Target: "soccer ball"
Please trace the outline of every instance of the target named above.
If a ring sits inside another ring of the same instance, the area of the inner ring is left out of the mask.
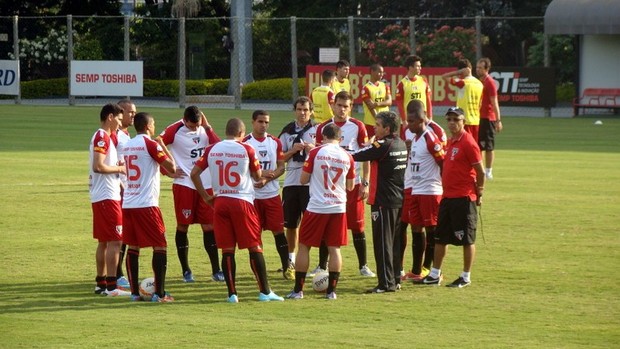
[[[312,286],[314,290],[314,291],[318,292],[323,293],[325,292],[328,286],[329,279],[329,275],[328,271],[322,271],[320,272],[315,274],[312,281]]]
[[[144,301],[151,301],[154,293],[155,293],[155,281],[153,277],[148,277],[150,278],[145,278],[140,284],[139,291],[140,295]]]

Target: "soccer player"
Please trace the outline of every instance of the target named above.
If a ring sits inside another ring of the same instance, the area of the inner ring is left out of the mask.
[[[377,267],[378,284],[366,293],[378,293],[393,292],[400,288],[400,272],[401,268],[400,253],[400,237],[398,233],[399,221],[403,199],[404,176],[407,160],[407,149],[404,141],[399,137],[400,127],[400,118],[393,112],[388,111],[377,114],[376,119],[376,141],[352,154],[354,161],[370,161],[371,170],[370,175],[370,190],[368,202],[371,206],[374,254]]]
[[[501,132],[503,128],[498,102],[497,91],[497,85],[494,79],[488,74],[491,67],[491,61],[487,58],[482,58],[477,62],[476,71],[483,84],[482,97],[480,107],[480,126],[478,140],[478,144],[481,150],[485,152],[485,175],[487,179],[493,180],[492,166],[494,161],[494,156],[495,134]]]
[[[403,280],[419,280],[425,277],[430,269],[434,252],[434,233],[437,222],[438,209],[442,194],[441,169],[444,156],[444,151],[442,142],[428,125],[423,103],[418,100],[412,100],[407,107],[407,114],[408,130],[414,135],[411,139],[410,149],[405,177],[405,181],[409,183],[409,189],[405,192],[405,196],[402,219],[404,224],[411,224],[412,230],[412,254],[413,258],[412,269],[404,275]]]
[[[389,111],[389,108],[392,104],[392,99],[389,85],[382,81],[384,73],[384,68],[378,64],[374,64],[370,66],[370,80],[362,89],[362,93],[361,97],[363,101],[364,117],[364,122],[369,137],[374,136],[375,124],[376,115],[380,112]]]
[[[456,106],[465,111],[465,130],[471,134],[477,142],[478,138],[480,119],[480,106],[483,87],[482,83],[476,78],[472,76],[472,67],[471,62],[467,59],[460,59],[457,64],[457,70],[443,74],[442,78],[448,82],[449,84],[458,88],[457,95]]]
[[[204,201],[214,206],[214,229],[219,246],[222,250],[222,266],[228,291],[228,303],[239,303],[236,286],[236,271],[235,248],[249,249],[250,265],[259,288],[259,301],[284,301],[269,288],[262,247],[260,222],[255,208],[253,204],[254,198],[253,180],[258,182],[261,178],[261,168],[253,148],[249,145],[241,142],[245,136],[245,126],[240,119],[234,118],[228,121],[226,127],[226,139],[206,148],[203,155],[196,163],[191,172],[190,176],[197,190]],[[213,188],[213,195],[209,195],[204,189],[201,174],[207,167],[211,175]]]
[[[430,273],[424,278],[413,283],[429,285],[439,285],[442,280],[442,264],[447,251],[447,244],[463,246],[463,271],[458,279],[446,286],[460,288],[468,286],[471,282],[470,276],[475,254],[475,248],[477,217],[477,211],[476,206],[481,204],[481,199],[484,186],[485,176],[480,151],[472,136],[464,130],[464,111],[459,108],[449,108],[446,117],[451,135],[446,151],[446,155],[443,162],[442,177],[443,196],[440,203],[438,215],[438,223],[435,236],[435,246],[433,266]]]
[[[176,122],[167,127],[156,139],[165,151],[169,151],[177,166],[177,172],[171,175],[174,179],[172,187],[177,224],[175,238],[178,257],[182,268],[184,282],[195,282],[188,258],[189,246],[188,232],[190,224],[200,223],[203,233],[203,244],[211,263],[213,281],[224,282],[224,276],[219,266],[219,259],[215,236],[213,229],[213,209],[202,200],[188,175],[206,147],[220,141],[204,115],[195,105],[185,108],[183,119]],[[204,172],[202,179],[207,190],[211,190],[211,179],[208,172]]]
[[[368,198],[369,172],[369,165],[367,161],[363,162],[356,162],[356,173],[360,173],[361,168],[361,176],[356,177],[354,190],[347,192],[347,227],[352,231],[352,235],[356,252],[358,258],[360,275],[367,277],[376,277],[367,264],[366,241],[364,229],[365,213],[364,200]],[[320,144],[322,140],[321,131],[324,127],[332,123],[337,125],[341,129],[342,137],[340,140],[340,146],[347,151],[354,152],[362,148],[368,140],[364,124],[360,121],[350,116],[352,103],[352,98],[351,94],[345,91],[341,91],[335,96],[334,115],[332,119],[320,124],[317,128],[317,144]],[[327,264],[327,254],[323,246],[320,250],[319,266],[309,274],[311,275],[315,274],[325,269]]]
[[[134,118],[137,111],[134,103],[128,99],[123,99],[116,103],[123,109],[123,113],[121,125],[117,132],[118,145],[117,149],[121,149],[125,143],[131,139],[131,137],[128,128],[134,124]],[[116,275],[117,277],[117,287],[124,289],[130,289],[129,281],[125,278],[122,267],[126,250],[126,245],[122,244],[120,249],[118,266]],[[121,194],[121,198],[123,190],[126,185],[126,175],[120,175],[122,185]],[[123,154],[119,153],[118,155],[119,159],[123,159]]]
[[[338,93],[342,91],[347,91],[345,92],[351,93],[351,86],[350,82],[348,78],[350,70],[350,63],[346,60],[339,60],[336,65],[336,79],[332,81],[331,88],[334,93]]]
[[[309,199],[309,187],[300,183],[300,177],[303,165],[308,152],[315,146],[316,130],[316,126],[310,119],[313,109],[313,103],[307,96],[301,96],[293,102],[293,108],[295,115],[295,120],[285,126],[279,136],[282,145],[283,159],[286,163],[286,174],[283,185],[282,194],[284,217],[284,223],[289,249],[289,260],[294,263],[298,236],[298,229],[303,212],[305,212]]]
[[[342,267],[342,259],[339,247],[347,245],[348,241],[346,222],[346,211],[347,191],[351,191],[354,186],[355,171],[354,162],[350,154],[341,148],[339,144],[342,134],[340,129],[334,122],[321,127],[323,144],[311,150],[301,175],[301,183],[310,185],[310,200],[302,220],[299,239],[299,249],[295,263],[295,285],[293,291],[286,296],[291,299],[302,299],[305,280],[309,265],[309,251],[311,247],[319,247],[323,242],[328,246],[329,254],[329,278],[326,298],[334,301],[337,297],[335,292]]]
[[[123,241],[128,247],[126,262],[126,266],[131,287],[131,301],[140,301],[139,284],[139,263],[140,249],[146,247],[153,247],[153,253],[151,265],[154,273],[155,289],[152,302],[171,302],[175,299],[165,291],[165,283],[167,267],[167,243],[163,218],[159,206],[160,182],[160,166],[170,173],[174,173],[176,169],[173,159],[168,157],[161,146],[151,138],[155,135],[155,121],[149,113],[140,112],[134,116],[134,126],[138,135],[126,142],[122,150],[125,160],[127,183],[123,198]]]
[[[117,279],[116,275],[120,248],[122,244],[122,236],[121,185],[120,175],[125,173],[125,169],[118,157],[116,131],[121,125],[123,110],[116,104],[105,104],[100,111],[100,120],[101,126],[95,133],[91,139],[89,149],[89,190],[93,215],[93,238],[98,241],[96,252],[96,282],[95,293],[110,296],[127,296],[131,293],[117,288]]]
[[[322,72],[322,84],[314,89],[313,90],[310,96],[314,106],[314,120],[319,123],[323,122],[333,117],[332,105],[334,104],[334,92],[330,86],[335,79],[335,72],[329,69]]]
[[[285,168],[282,150],[282,145],[279,139],[267,133],[270,122],[270,116],[266,110],[255,110],[252,115],[252,132],[242,140],[253,147],[260,163],[262,172],[260,179],[254,182],[255,199],[254,203],[262,229],[272,231],[275,241],[276,249],[280,257],[284,279],[294,280],[294,269],[293,262],[289,260],[288,251],[288,244],[283,225],[284,219],[278,178],[284,174]]]
[[[415,54],[407,57],[404,64],[408,71],[406,76],[397,85],[395,98],[402,122],[404,125],[406,121],[406,108],[410,101],[414,99],[420,100],[424,105],[427,118],[432,120],[432,106],[431,89],[426,78],[420,75],[421,71],[421,58]]]

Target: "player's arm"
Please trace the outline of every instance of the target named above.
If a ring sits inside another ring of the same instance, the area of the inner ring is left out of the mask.
[[[426,96],[427,102],[426,100],[426,105],[427,111],[426,109],[428,119],[432,120],[433,118],[432,96],[432,93],[429,85],[427,83],[427,91]]]
[[[404,103],[404,99],[403,95],[404,91],[403,90],[404,86],[401,81],[397,86],[395,98],[395,103],[396,101],[398,111],[401,117],[401,120],[406,120],[406,115],[405,110],[403,105]]]
[[[159,136],[158,136],[154,139],[157,144],[161,147],[163,151],[169,159],[173,159],[173,157],[171,153],[167,147],[164,140],[160,134]],[[171,172],[166,169],[166,167],[162,166],[166,171],[162,173],[171,178],[178,178],[186,175],[180,167],[176,167],[174,168],[176,169]]]
[[[307,172],[303,171],[302,172],[300,176],[300,183],[303,185],[307,184],[310,182],[311,174]]]
[[[106,155],[98,152],[94,152],[94,156],[92,168],[95,173],[108,174],[126,174],[126,170],[125,166],[116,165],[112,166],[106,165],[105,162]]]
[[[386,97],[384,101],[382,103],[381,101],[381,106],[391,106],[392,104],[392,98],[391,91],[390,87],[386,84],[385,86],[386,92]]]
[[[197,191],[203,200],[209,205],[213,205],[213,201],[216,195],[210,196],[206,191],[203,185],[201,177],[200,176],[205,169],[196,164],[192,169],[191,174],[190,172],[190,177]]]
[[[481,200],[484,188],[485,178],[484,170],[483,167],[482,162],[479,162],[475,164],[474,163],[473,167],[476,173],[476,190],[477,198],[476,203],[478,206],[481,204]]]
[[[490,96],[490,102],[496,116],[496,130],[497,132],[501,132],[502,128],[503,128],[501,120],[500,112],[498,103],[498,99],[497,95],[493,95],[495,96]]]

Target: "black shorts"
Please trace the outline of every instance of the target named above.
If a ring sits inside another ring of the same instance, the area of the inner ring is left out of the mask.
[[[305,211],[310,198],[309,191],[309,186],[287,186],[282,189],[282,196],[284,219],[284,227],[293,229],[299,227],[300,222],[302,215]]]
[[[481,151],[490,151],[494,150],[495,137],[496,131],[496,121],[491,121],[488,119],[481,118],[480,121],[478,139],[478,143]]]
[[[476,203],[468,198],[464,197],[462,198],[443,198],[440,203],[438,217],[438,224],[435,231],[435,242],[444,245],[450,244],[460,246],[474,244],[476,239],[477,213]]]

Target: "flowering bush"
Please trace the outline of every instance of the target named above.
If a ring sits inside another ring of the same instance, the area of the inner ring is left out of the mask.
[[[432,33],[417,38],[416,53],[422,57],[425,65],[434,67],[453,66],[458,59],[467,58],[473,61],[475,57],[475,29],[471,28],[464,28],[459,26],[452,28],[450,26],[444,25]],[[405,28],[397,24],[385,26],[374,42],[370,42],[366,44],[365,48],[370,60],[388,66],[401,66],[408,55],[412,54],[409,45],[409,28]]]

